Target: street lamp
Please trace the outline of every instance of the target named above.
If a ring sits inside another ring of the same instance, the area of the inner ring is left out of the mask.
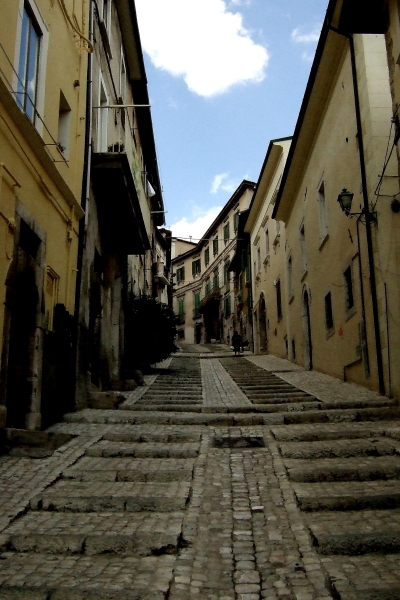
[[[350,215],[351,207],[354,194],[350,192],[345,188],[344,188],[340,194],[338,196],[337,200],[343,212],[348,216]]]
[[[338,195],[337,200],[342,210],[346,215],[351,217],[356,216],[364,223],[364,221],[362,221],[362,217],[364,217],[366,222],[377,224],[377,215],[375,211],[371,211],[365,212],[364,208],[358,213],[351,213],[352,202],[354,194],[349,191],[345,188],[343,188],[341,193]]]

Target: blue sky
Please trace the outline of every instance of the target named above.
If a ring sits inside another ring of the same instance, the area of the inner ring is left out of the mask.
[[[166,211],[166,224],[180,237],[200,238],[242,179],[257,180],[270,139],[292,135],[305,89],[328,0],[186,0],[136,0],[136,4],[148,79],[155,136]]]

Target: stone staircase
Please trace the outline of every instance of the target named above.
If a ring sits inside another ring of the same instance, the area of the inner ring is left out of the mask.
[[[288,428],[273,428],[272,432],[279,445],[279,450],[294,490],[298,506],[306,523],[314,546],[327,573],[327,582],[335,599],[346,600],[387,600],[400,598],[400,426],[392,421],[386,422],[345,425],[296,426]]]
[[[62,473],[60,478],[31,500],[28,510],[0,534],[0,600],[18,599],[23,600],[81,600],[85,599],[160,600],[167,597],[177,552],[183,543],[182,530],[185,509],[190,497],[195,457],[199,453],[200,435],[194,432],[139,433],[128,428],[121,434],[107,433],[88,447],[83,457]]]

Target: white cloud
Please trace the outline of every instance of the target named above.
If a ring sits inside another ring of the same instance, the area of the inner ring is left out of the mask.
[[[306,44],[318,42],[320,36],[321,26],[316,24],[313,29],[307,32],[303,32],[301,28],[297,28],[292,31],[291,36],[292,40],[296,43],[302,43]]]
[[[208,211],[190,221],[185,217],[170,226],[173,236],[177,237],[186,238],[192,237],[193,241],[196,242],[204,235],[208,228],[215,219],[223,207],[221,206],[214,206],[207,210]]]
[[[249,6],[252,2],[252,0],[230,0],[230,2],[232,5],[239,6]]]
[[[210,191],[211,194],[216,194],[220,190],[226,191],[228,192],[232,192],[236,190],[238,184],[232,179],[228,179],[229,173],[216,174],[213,180]]]
[[[203,97],[209,97],[226,92],[235,84],[263,81],[269,57],[266,49],[252,40],[249,33],[243,26],[241,14],[228,11],[226,0],[136,0],[142,44],[155,66],[177,77],[182,77],[191,91]]]

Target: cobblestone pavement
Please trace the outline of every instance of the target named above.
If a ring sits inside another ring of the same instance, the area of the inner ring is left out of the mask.
[[[290,363],[271,356],[236,358],[222,348],[188,347],[145,377],[145,385],[123,395],[127,399],[114,410],[88,409],[65,416],[64,422],[51,426],[49,434],[73,436],[46,458],[0,456],[0,600],[163,600],[282,600],[392,600],[400,598],[400,419],[396,403],[358,387],[315,373],[305,372]]]

